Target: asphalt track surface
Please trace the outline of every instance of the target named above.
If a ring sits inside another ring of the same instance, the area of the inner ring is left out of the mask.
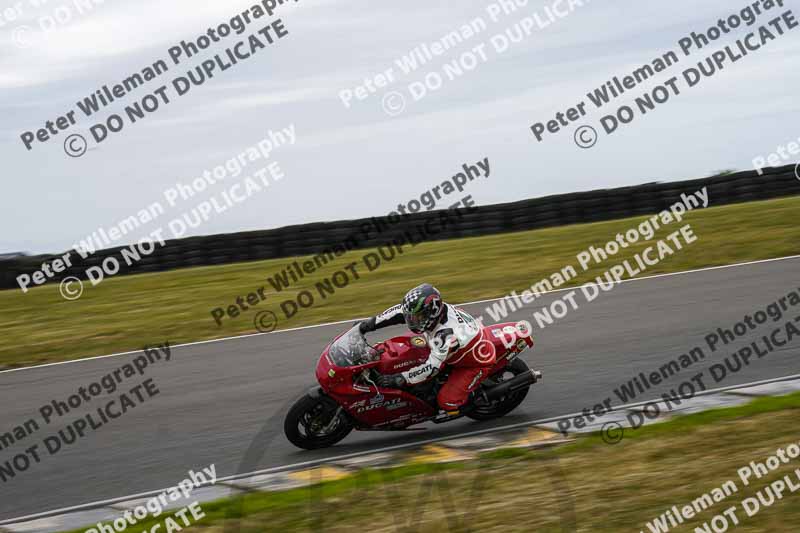
[[[269,468],[577,412],[611,396],[619,386],[641,371],[650,372],[703,342],[705,336],[720,327],[730,328],[744,317],[800,287],[800,258],[775,261],[625,282],[546,329],[536,331],[536,348],[524,356],[531,366],[544,372],[544,380],[535,386],[522,406],[511,415],[490,424],[466,420],[399,433],[354,432],[336,447],[311,453],[295,449],[282,435],[282,421],[288,406],[314,382],[313,372],[320,350],[348,324],[322,326],[173,348],[171,361],[158,363],[146,371],[161,391],[158,395],[73,444],[0,485],[0,520],[173,486],[189,471],[214,463],[219,477],[238,474],[245,452],[259,434],[264,456],[248,465],[247,472]],[[53,399],[63,399],[134,358],[134,354],[0,373],[0,388],[3,394],[0,429],[4,432],[36,415],[39,407]],[[722,387],[800,373],[800,350],[796,341],[710,388]],[[773,329],[765,326],[633,401],[655,399],[695,373]],[[0,463],[53,433],[92,407],[78,410],[0,452]],[[531,312],[565,294],[555,291],[510,316],[512,320],[531,319]],[[484,314],[486,303],[464,306],[471,314]],[[385,337],[401,333],[403,328],[390,328]],[[382,310],[364,308],[365,314]],[[131,377],[131,385],[143,380]]]

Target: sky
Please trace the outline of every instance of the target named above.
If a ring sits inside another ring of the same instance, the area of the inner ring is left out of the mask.
[[[186,236],[275,228],[291,224],[384,215],[458,174],[463,165],[490,159],[490,177],[476,180],[439,203],[442,208],[469,194],[478,206],[569,192],[702,177],[723,169],[751,169],[753,159],[799,138],[800,27],[692,87],[681,86],[681,93],[608,136],[600,119],[637,98],[753,29],[741,28],[689,56],[600,110],[585,95],[614,76],[622,77],[677,47],[678,41],[693,31],[701,32],[748,4],[718,0],[661,2],[626,0],[585,2],[546,26],[539,22],[529,34],[500,54],[491,38],[534,14],[548,21],[545,8],[555,2],[530,1],[514,13],[498,13],[493,2],[466,0],[438,4],[426,1],[304,0],[279,7],[272,18],[254,21],[241,36],[231,35],[178,65],[89,118],[75,104],[105,84],[112,86],[160,59],[169,60],[168,49],[184,40],[190,41],[252,5],[255,1],[106,0],[79,14],[75,0],[3,1],[0,5],[0,152],[3,158],[3,205],[0,211],[0,252],[58,253],[101,228],[109,228],[157,201],[167,209],[162,217],[124,236],[119,245],[135,241],[260,168],[255,161],[240,176],[217,183],[191,199],[169,207],[163,192],[228,161],[274,132],[293,126],[297,142],[274,148],[268,161],[279,165],[283,178],[187,232]],[[171,82],[279,17],[289,34],[263,50],[171,101],[98,144],[90,136],[90,127]],[[431,44],[480,16],[486,28],[412,73],[404,74],[395,61],[423,43]],[[585,100],[587,114],[538,143],[529,126],[552,118]],[[74,109],[77,124],[26,151],[19,135],[39,128]],[[346,108],[339,96],[392,67],[394,82]],[[67,157],[62,143],[70,133],[89,138],[88,151],[81,157]],[[586,150],[575,145],[574,131],[585,124],[599,131],[596,145]],[[479,57],[462,76],[446,77],[444,65]],[[411,87],[438,76],[445,81],[416,101]],[[785,7],[762,14],[754,28],[790,9],[800,12],[798,0],[786,0]],[[405,105],[400,113],[389,96],[389,92],[402,94]],[[17,19],[3,9],[17,5]],[[52,23],[57,12],[64,23]]]

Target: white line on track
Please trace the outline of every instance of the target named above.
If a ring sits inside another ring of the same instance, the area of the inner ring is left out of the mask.
[[[583,411],[548,418],[473,431],[369,450],[297,463],[218,478],[217,483],[235,480],[253,476],[271,474],[311,467],[328,462],[334,462],[374,454],[405,449],[440,442],[493,433],[497,433],[520,428],[559,421],[568,418],[584,415]],[[93,509],[106,506],[125,501],[150,497],[161,493],[169,489],[169,487],[146,492],[110,499],[93,502],[0,521],[0,526],[34,520],[74,512]],[[727,391],[747,388],[767,384],[800,379],[800,374],[793,375],[712,389],[695,394],[695,397],[704,396]],[[623,405],[611,409],[607,412],[613,412],[627,410],[661,399],[660,397]]]
[[[634,278],[613,282],[615,284],[656,279],[660,278],[732,268],[774,262],[796,259],[800,258],[800,255],[777,258],[703,268],[699,269]],[[346,323],[364,319],[366,317],[359,317],[345,320],[279,330],[271,332],[249,334],[187,343],[170,346],[175,348],[234,340],[264,335],[271,335],[327,326]],[[25,371],[60,365],[83,362],[138,353],[142,350],[135,350],[105,355],[88,357],[72,360],[4,370],[0,371],[0,374]],[[460,306],[471,305],[501,300],[507,296],[455,304]],[[540,293],[541,295],[571,290],[579,289],[581,285],[568,287]]]

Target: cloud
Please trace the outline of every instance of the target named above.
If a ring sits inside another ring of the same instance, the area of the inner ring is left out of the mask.
[[[746,164],[751,152],[770,152],[776,143],[796,138],[798,69],[794,68],[800,48],[796,33],[789,34],[611,136],[603,138],[594,151],[576,151],[569,130],[536,144],[528,127],[586,99],[586,93],[615,75],[623,75],[676,47],[679,38],[700,30],[734,10],[723,0],[645,4],[631,0],[590,3],[512,47],[418,102],[409,101],[405,114],[391,118],[381,110],[381,90],[345,109],[337,92],[363,84],[365,79],[396,65],[394,60],[422,43],[431,43],[478,15],[488,21],[486,0],[463,0],[457,3],[398,3],[357,0],[303,0],[281,12],[291,35],[277,47],[231,68],[110,138],[81,160],[66,160],[57,139],[26,153],[17,134],[43,126],[104,84],[116,83],[166,55],[168,47],[193,38],[258,1],[210,2],[187,0],[125,2],[108,0],[26,50],[11,46],[11,26],[0,28],[0,87],[5,90],[3,133],[12,138],[2,146],[6,173],[21,176],[7,184],[6,195],[19,199],[0,212],[0,224],[19,229],[0,246],[46,252],[56,242],[69,245],[83,229],[111,223],[135,207],[148,204],[168,185],[209,168],[274,129],[297,124],[298,145],[278,156],[289,177],[276,192],[215,220],[213,231],[252,229],[305,221],[379,214],[397,198],[411,197],[471,159],[488,155],[496,169],[490,182],[475,191],[478,203],[632,183],[653,178],[697,176],[708,170]],[[487,25],[489,30],[409,75],[398,75],[393,89],[407,92],[407,85],[441,66],[552,1],[540,0]],[[220,44],[133,92],[92,118],[81,117],[77,127],[85,131],[93,122],[116,112],[226,47]],[[358,189],[358,202],[331,202],[342,190]],[[676,75],[706,55],[701,52],[675,66],[668,75]],[[590,103],[588,120],[596,122],[616,105],[598,111]],[[628,103],[652,85],[646,83],[614,104]],[[33,25],[43,12],[29,13],[18,23]],[[49,9],[74,0],[48,0]],[[44,211],[27,225],[18,221]]]

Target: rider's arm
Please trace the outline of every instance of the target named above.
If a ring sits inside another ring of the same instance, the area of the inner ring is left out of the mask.
[[[436,332],[430,343],[430,353],[425,363],[412,368],[407,371],[401,373],[406,382],[410,384],[420,383],[428,379],[440,370],[451,353],[458,349],[458,342],[453,333],[453,329],[444,329]]]
[[[386,327],[394,325],[399,325],[404,323],[404,319],[400,303],[388,309],[376,316],[363,321],[359,325],[359,329],[362,334],[374,331]]]

